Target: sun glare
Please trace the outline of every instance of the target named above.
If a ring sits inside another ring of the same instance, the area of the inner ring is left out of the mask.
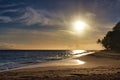
[[[79,32],[83,32],[86,28],[87,24],[83,21],[78,21],[80,20],[76,21],[73,23],[74,30]]]

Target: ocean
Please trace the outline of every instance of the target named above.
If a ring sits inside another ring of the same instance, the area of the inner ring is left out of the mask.
[[[0,50],[0,71],[5,70],[16,68],[17,68],[29,65],[44,63],[52,61],[61,60],[68,58],[71,56],[72,56],[72,50]]]

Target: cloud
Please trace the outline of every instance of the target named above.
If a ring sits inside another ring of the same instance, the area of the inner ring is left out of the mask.
[[[5,43],[0,43],[0,49],[15,49],[15,44]]]
[[[61,21],[62,18],[58,17],[61,16],[56,13],[50,12],[46,10],[44,10],[34,9],[30,7],[26,7],[25,13],[20,17],[19,16],[19,20],[22,20],[20,21],[28,25],[38,24],[43,25],[50,25],[48,26],[53,25],[61,25],[64,23],[62,22]]]
[[[18,12],[20,10],[18,9],[8,9],[10,10],[5,10],[0,12],[0,14],[8,13],[13,12]]]
[[[5,22],[3,23],[12,22],[12,18],[5,16],[0,16],[0,23]]]
[[[21,2],[20,3],[14,4],[15,3],[9,4],[0,4],[0,8],[6,8],[11,7],[15,7],[21,5],[19,6],[26,4]]]
[[[96,14],[91,12],[87,12],[86,15],[88,17],[93,18],[97,16]]]
[[[32,25],[37,24],[45,26],[50,26],[61,25],[65,24],[64,15],[59,14],[61,13],[55,12],[54,12],[46,10],[39,9],[35,9],[31,7],[25,7],[21,9],[19,8],[11,9],[13,8],[8,9],[10,8],[0,11],[0,22],[4,23],[11,22],[15,22],[22,23],[26,25]],[[7,14],[11,13],[14,13],[19,14],[21,15],[15,16],[8,15],[6,16],[2,16],[7,13]],[[10,5],[13,6],[15,5]]]
[[[23,15],[21,14],[23,12],[24,9],[22,9],[23,3],[17,3],[17,4],[14,3],[14,4],[13,3],[12,4],[7,4],[7,3],[6,4],[2,4],[0,5],[0,23],[16,22],[19,16],[16,15],[19,15],[20,14]],[[14,15],[15,14],[15,15]],[[17,16],[17,17],[16,17]]]
[[[76,32],[69,30],[59,30],[60,33],[66,33],[68,36],[68,34],[72,35],[76,35]]]

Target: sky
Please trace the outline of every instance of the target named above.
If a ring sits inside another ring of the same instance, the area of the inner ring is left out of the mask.
[[[0,49],[84,49],[89,50],[87,49],[94,50],[104,49],[101,45],[97,44],[96,43],[97,39],[102,39],[108,31],[112,30],[112,29],[116,23],[120,21],[120,0],[0,0]],[[82,31],[75,31],[74,28],[73,23],[78,20],[83,21],[87,24],[87,27]]]

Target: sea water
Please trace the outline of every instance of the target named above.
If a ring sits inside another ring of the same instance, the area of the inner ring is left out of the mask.
[[[67,58],[71,56],[71,52],[73,51],[69,50],[0,50],[0,71],[10,69],[17,68],[25,66],[40,63],[38,64],[43,63],[45,63],[51,61],[61,60]]]

